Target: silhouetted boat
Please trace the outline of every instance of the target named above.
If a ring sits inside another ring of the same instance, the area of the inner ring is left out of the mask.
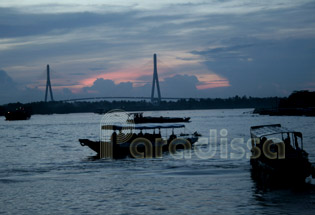
[[[283,127],[279,124],[269,125],[255,126],[251,127],[252,155],[250,162],[252,167],[252,177],[266,184],[284,185],[285,184],[297,184],[304,183],[306,178],[312,175],[314,178],[314,169],[308,159],[308,153],[303,150],[303,140],[301,132],[293,131]]]
[[[257,108],[252,112],[255,114],[265,115],[274,116],[315,116],[315,108],[313,107],[309,107],[307,108]]]
[[[21,107],[19,108],[14,111],[10,111],[6,113],[5,112],[5,116],[6,120],[10,121],[17,120],[26,120],[30,119],[31,115],[29,112],[24,109],[24,108]]]
[[[173,123],[188,122],[190,121],[190,117],[180,118],[182,117],[162,117],[164,116],[157,117],[143,116],[143,113],[130,113],[130,122],[134,122],[135,124],[150,123]]]
[[[171,125],[157,125],[135,126],[126,126],[110,125],[102,126],[102,130],[110,130],[111,135],[107,141],[93,141],[86,139],[79,139],[80,144],[83,146],[87,146],[97,153],[97,155],[101,158],[107,157],[116,159],[119,158],[131,157],[132,158],[137,158],[141,157],[141,152],[144,157],[148,158],[153,157],[161,157],[163,152],[169,151],[174,152],[178,149],[189,149],[198,139],[199,133],[198,135],[194,134],[190,135],[182,133],[178,136],[174,134],[174,129],[181,128],[185,128],[185,125],[177,124]],[[163,139],[161,133],[161,129],[172,129],[172,132],[170,136]],[[142,133],[143,130],[148,131],[153,131],[153,133]],[[157,129],[159,133],[154,133]],[[122,133],[122,131],[127,132],[128,133]],[[137,130],[140,132],[133,132]],[[118,134],[115,132],[119,132]]]

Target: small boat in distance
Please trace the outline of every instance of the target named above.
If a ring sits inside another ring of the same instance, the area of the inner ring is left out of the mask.
[[[162,117],[164,116],[157,117],[143,116],[143,113],[141,112],[137,112],[139,113],[129,113],[130,118],[129,120],[130,122],[134,122],[135,124],[150,123],[175,123],[186,122],[190,122],[190,117],[180,118],[182,117]]]
[[[25,110],[23,107],[21,107],[17,108],[17,109],[13,111],[9,111],[5,113],[5,117],[7,121],[20,120],[27,120],[31,118],[31,116],[30,112]]]
[[[295,185],[305,183],[305,179],[311,175],[314,177],[314,168],[308,160],[308,153],[303,150],[303,140],[302,133],[285,128],[278,124],[272,124],[270,125],[253,126],[250,130],[252,143],[252,150],[251,148],[252,156],[250,160],[252,168],[252,177],[259,182],[263,182],[263,186],[274,185],[288,185],[286,184]]]
[[[175,124],[171,125],[146,125],[138,126],[140,125],[132,126],[110,125],[104,125],[101,130],[109,131],[110,137],[104,138],[107,140],[93,141],[86,139],[79,139],[80,144],[83,146],[87,146],[97,153],[97,156],[101,158],[112,158],[116,159],[129,157],[133,158],[142,158],[161,157],[163,152],[173,152],[179,149],[190,149],[192,145],[198,140],[198,136],[193,134],[191,135],[182,133],[179,135],[175,135],[174,129],[185,128],[185,125],[179,124]],[[172,130],[166,138],[162,138],[161,130],[167,135],[168,128]],[[141,157],[141,152],[143,156]]]

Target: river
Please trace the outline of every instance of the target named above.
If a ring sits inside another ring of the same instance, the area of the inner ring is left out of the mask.
[[[234,110],[206,110],[145,112],[144,115],[160,116],[191,117],[191,122],[186,124],[186,131],[192,132],[197,131],[207,138],[211,129],[217,130],[217,152],[210,158],[201,157],[195,149],[184,158],[178,159],[169,154],[163,154],[163,158],[151,159],[96,160],[91,157],[96,154],[87,147],[82,147],[77,140],[83,138],[98,139],[100,123],[102,116],[91,113],[55,115],[35,115],[28,121],[6,121],[0,116],[0,214],[185,214],[315,214],[315,196],[314,181],[308,178],[308,186],[301,190],[287,188],[283,189],[261,190],[251,178],[250,173],[249,150],[246,144],[250,137],[249,128],[254,125],[281,123],[285,127],[303,132],[304,138],[304,149],[308,152],[311,163],[315,163],[315,146],[314,117],[261,116],[252,114],[250,109],[236,109]],[[229,144],[236,138],[245,142],[239,142],[238,146],[245,150],[235,151]],[[227,142],[227,151],[223,153],[220,146],[222,140]]]

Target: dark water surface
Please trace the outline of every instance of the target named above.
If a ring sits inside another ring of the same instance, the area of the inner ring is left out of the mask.
[[[2,116],[0,121],[0,214],[149,214],[298,214],[315,214],[315,194],[314,181],[310,179],[308,185],[301,189],[285,188],[287,189],[260,190],[251,178],[249,161],[245,154],[250,152],[245,142],[250,138],[249,130],[250,126],[263,124],[280,123],[284,126],[304,132],[304,149],[309,153],[310,161],[315,164],[315,117],[281,117],[259,116],[246,113],[251,110],[201,110],[199,111],[174,111],[146,112],[144,115],[192,117],[192,122],[187,124],[187,131],[198,131],[205,137],[209,136],[209,129],[217,129],[218,134],[217,143],[217,152],[212,158],[202,159],[195,153],[196,149],[191,152],[191,158],[177,159],[168,154],[164,154],[162,159],[94,160],[90,158],[95,154],[88,147],[81,147],[77,140],[83,138],[98,139],[101,115],[89,114],[43,115],[32,116],[31,120],[25,121],[6,122]],[[228,144],[227,152],[228,158],[223,158],[220,149],[220,134],[221,129],[226,129],[228,133],[226,137]],[[243,138],[245,143],[238,146],[243,148],[245,152],[232,150],[229,144],[233,138]],[[199,150],[206,150],[205,146],[199,146]],[[232,159],[230,153],[239,158]]]

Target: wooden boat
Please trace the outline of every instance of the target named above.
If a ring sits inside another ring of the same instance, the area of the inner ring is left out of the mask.
[[[306,178],[312,175],[314,178],[314,169],[308,159],[308,153],[303,150],[303,140],[302,133],[285,128],[278,124],[274,124],[270,125],[254,126],[250,128],[252,144],[252,156],[250,160],[252,168],[252,177],[264,183],[279,185],[304,183]]]
[[[190,117],[180,118],[182,117],[162,117],[164,116],[157,117],[143,116],[143,113],[131,113],[129,114],[130,118],[129,121],[131,121],[135,123],[135,124],[150,123],[173,123],[188,122],[190,121]]]
[[[31,114],[23,108],[21,107],[13,111],[8,111],[10,112],[5,113],[5,117],[7,121],[20,120],[27,120],[31,118]]]
[[[111,131],[111,137],[100,141],[93,141],[86,139],[79,139],[80,144],[83,146],[87,146],[97,153],[100,158],[113,158],[115,159],[128,157],[135,158],[144,158],[161,157],[163,152],[169,151],[170,152],[174,152],[178,149],[190,149],[192,145],[198,140],[198,135],[190,135],[182,133],[178,136],[174,134],[174,129],[185,128],[185,125],[179,124],[175,124],[171,125],[146,125],[138,126],[140,125],[130,126],[110,125],[102,126],[102,130]],[[170,136],[163,138],[160,132],[168,129],[172,129]],[[152,133],[146,133],[150,131]]]

